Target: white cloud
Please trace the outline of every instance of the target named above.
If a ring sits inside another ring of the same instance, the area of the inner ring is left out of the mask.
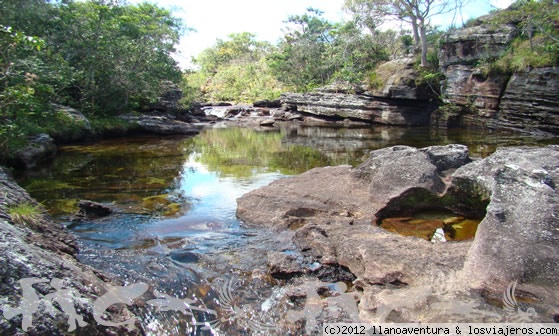
[[[491,0],[490,2],[493,7],[500,8],[506,8],[510,6],[513,2],[513,0]]]

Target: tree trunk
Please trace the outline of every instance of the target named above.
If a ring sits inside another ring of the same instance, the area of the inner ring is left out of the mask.
[[[414,41],[416,46],[420,44],[420,37],[418,27],[417,19],[412,17],[411,20],[412,28],[414,37]]]
[[[420,35],[421,43],[421,65],[422,67],[426,67],[430,64],[428,64],[427,55],[427,39],[426,28],[424,19],[420,19],[419,26]]]

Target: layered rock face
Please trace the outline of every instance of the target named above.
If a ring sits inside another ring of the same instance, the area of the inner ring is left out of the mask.
[[[498,118],[500,125],[517,129],[525,129],[531,131],[541,131],[555,134],[559,134],[559,86],[559,68],[548,68],[543,68],[529,69],[523,72],[516,73],[510,78],[504,91],[499,109],[499,114]]]
[[[478,127],[486,127],[494,129],[506,129],[521,130],[536,133],[559,134],[559,120],[557,114],[559,106],[559,97],[556,93],[559,86],[559,68],[548,68],[530,69],[512,74],[498,73],[489,71],[486,65],[504,54],[510,46],[518,31],[513,24],[494,25],[488,22],[488,18],[480,18],[477,26],[452,31],[442,38],[439,53],[440,69],[446,78],[442,86],[442,94],[446,102],[461,107],[461,111],[448,112],[437,116],[439,123],[455,125],[461,123]]]
[[[531,305],[539,314],[533,322],[552,322],[559,312],[556,303],[559,298],[559,274],[555,265],[559,264],[559,224],[557,220],[559,193],[556,186],[559,181],[559,146],[550,146],[541,148],[523,147],[502,149],[485,159],[471,162],[466,146],[450,145],[419,149],[403,146],[390,147],[372,152],[370,159],[355,169],[347,166],[319,168],[291,178],[281,179],[238,198],[238,216],[248,225],[261,225],[277,229],[295,231],[294,240],[302,252],[312,256],[319,265],[341,265],[355,275],[354,285],[364,289],[360,307],[361,317],[369,321],[431,321],[496,322],[510,319],[502,309],[487,303],[502,300],[503,293],[509,284],[517,279],[523,297],[533,300]],[[378,226],[379,219],[397,216],[409,216],[417,210],[443,207],[459,214],[481,214],[483,218],[473,241],[435,243],[388,232]]]
[[[424,85],[416,85],[417,74],[413,67],[413,59],[406,58],[385,63],[382,68],[389,72],[383,79],[384,85],[376,90],[367,91],[364,87],[335,84],[322,88],[314,92],[298,94],[294,93],[282,93],[280,100],[287,109],[327,119],[338,120],[346,119],[375,124],[406,126],[417,126],[428,125],[430,113],[434,110],[434,106],[431,102],[432,92]]]

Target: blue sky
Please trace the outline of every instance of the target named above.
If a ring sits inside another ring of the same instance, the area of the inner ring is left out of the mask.
[[[285,26],[284,22],[288,16],[304,13],[306,8],[311,7],[324,11],[324,17],[332,21],[341,21],[344,16],[342,9],[344,0],[148,0],[162,7],[173,10],[175,16],[180,17],[187,26],[196,30],[195,32],[188,32],[181,40],[176,57],[182,67],[189,67],[191,57],[195,56],[203,50],[213,45],[218,38],[225,39],[230,33],[250,32],[256,34],[258,40],[264,40],[275,43],[283,34],[281,29]],[[464,20],[486,14],[493,8],[503,8],[511,4],[512,0],[469,0],[463,11]],[[441,25],[449,24],[452,17],[447,14],[444,18],[447,22],[434,22]],[[131,3],[143,2],[143,0],[127,0]]]

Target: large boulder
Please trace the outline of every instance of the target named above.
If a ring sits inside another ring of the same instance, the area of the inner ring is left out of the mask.
[[[238,216],[247,225],[263,225],[279,230],[295,230],[294,241],[299,250],[320,263],[344,267],[358,279],[353,283],[364,290],[360,306],[362,314],[372,321],[384,319],[394,311],[395,321],[440,321],[447,318],[457,321],[505,321],[506,315],[501,309],[490,304],[501,301],[506,288],[514,281],[519,280],[518,296],[532,300],[531,305],[538,313],[538,321],[551,321],[559,312],[555,304],[559,298],[559,274],[556,266],[559,262],[559,195],[556,188],[559,177],[559,146],[505,148],[484,159],[471,162],[467,147],[458,145],[417,148],[399,146],[373,151],[369,160],[356,168],[346,166],[318,168],[294,177],[282,179],[246,194],[238,200]],[[425,208],[445,208],[463,213],[484,216],[473,241],[441,243],[396,235],[377,226],[378,220],[389,216],[408,215]]]
[[[555,265],[559,264],[559,221],[556,216],[559,211],[559,194],[557,187],[559,180],[559,146],[549,146],[541,148],[509,148],[499,150],[488,158],[466,165],[455,172],[452,192],[463,190],[489,198],[487,214],[479,226],[465,265],[465,271],[472,275],[472,286],[496,291],[505,284],[517,280],[537,286],[559,288],[559,271]],[[552,298],[558,299],[554,294]],[[547,302],[548,298],[542,297]]]
[[[4,170],[0,167],[0,316],[0,333],[8,335],[59,335],[74,334],[69,331],[68,316],[64,306],[52,305],[48,307],[42,304],[59,289],[66,292],[65,300],[72,300],[77,313],[82,317],[86,325],[77,325],[79,333],[89,335],[140,334],[139,327],[128,330],[121,326],[108,328],[96,322],[92,307],[95,301],[109,290],[112,284],[98,272],[78,262],[76,258],[77,243],[74,237],[64,229],[62,225],[55,223],[46,216],[43,209],[21,188],[13,180]],[[106,312],[104,319],[117,323],[135,316],[123,306]],[[26,314],[36,307],[37,311],[32,316],[31,325],[28,329],[21,313]],[[33,299],[35,293],[39,302],[30,302],[31,306],[26,306],[25,300]],[[33,211],[19,212],[20,207],[33,208]]]
[[[15,153],[12,164],[16,167],[28,168],[32,168],[40,162],[48,159],[54,156],[57,150],[54,139],[47,134],[42,133],[28,138],[28,142],[26,146]]]

